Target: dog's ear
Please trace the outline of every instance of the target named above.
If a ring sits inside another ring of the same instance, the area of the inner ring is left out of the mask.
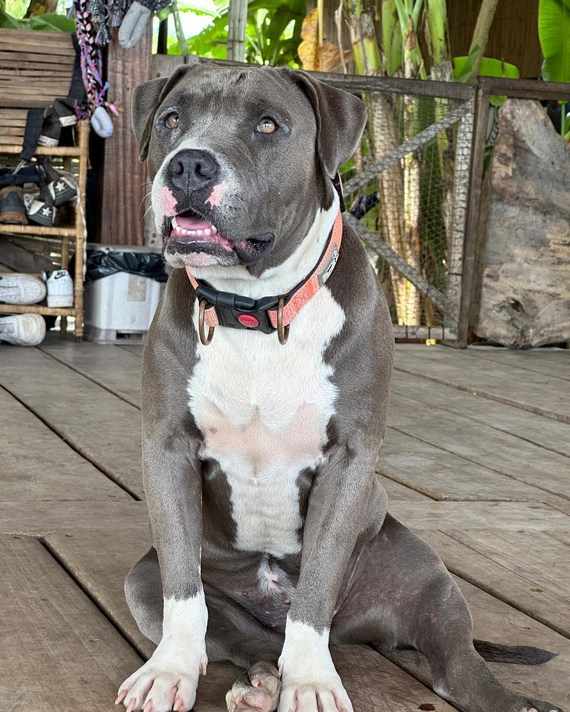
[[[321,82],[304,72],[293,70],[288,70],[294,80],[306,94],[311,102],[317,119],[317,131],[318,151],[324,167],[328,175],[333,178],[342,164],[352,156],[357,147],[366,123],[367,111],[365,106],[361,100],[348,92],[332,87]]]
[[[192,65],[182,65],[169,77],[162,77],[151,80],[136,87],[133,92],[131,103],[132,129],[139,143],[139,160],[143,162],[146,158],[156,111],[166,96],[183,77],[192,69]]]

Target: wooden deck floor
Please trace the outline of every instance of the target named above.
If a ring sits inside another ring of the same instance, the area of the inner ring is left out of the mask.
[[[38,710],[42,712],[111,711],[117,686],[153,649],[132,621],[121,591],[125,573],[149,545],[140,467],[139,346],[78,345],[52,334],[40,348],[0,347],[0,425],[2,436],[0,527],[1,568],[0,583],[0,698],[3,711]],[[393,380],[389,426],[377,468],[391,500],[390,511],[433,545],[456,577],[471,607],[477,638],[505,643],[537,645],[559,654],[547,664],[533,668],[494,664],[495,673],[512,688],[570,709],[570,352],[546,350],[519,353],[480,347],[461,352],[441,347],[398,346]],[[452,710],[422,683],[428,676],[416,654],[400,654],[388,660],[367,648],[337,649],[335,658],[357,712],[405,712],[418,709]],[[224,711],[223,695],[237,673],[231,665],[212,665],[201,685],[196,711]]]

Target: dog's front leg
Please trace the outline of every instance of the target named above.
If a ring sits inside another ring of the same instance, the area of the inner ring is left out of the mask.
[[[364,447],[359,456],[351,443],[337,448],[334,454],[316,477],[311,489],[303,537],[303,548],[300,578],[287,618],[284,646],[279,662],[283,685],[278,712],[352,712],[352,706],[333,663],[329,650],[329,632],[340,587],[359,535],[380,528],[386,509],[386,495],[374,482],[374,461]]]
[[[182,711],[190,710],[193,706],[200,672],[205,674],[207,662],[205,643],[207,613],[200,573],[201,529],[201,474],[196,452],[197,444],[187,435],[175,436],[163,426],[164,436],[146,436],[143,452],[144,478],[154,544],[158,554],[161,572],[164,603],[162,637],[151,659],[121,685],[116,703],[123,702],[129,711],[144,708],[144,712],[166,712],[172,709]]]

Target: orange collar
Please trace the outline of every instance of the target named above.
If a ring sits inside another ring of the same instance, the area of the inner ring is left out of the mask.
[[[328,280],[338,260],[342,237],[343,228],[341,211],[339,210],[325,247],[317,264],[307,277],[285,294],[255,299],[217,290],[195,278],[186,266],[186,272],[199,300],[199,334],[202,345],[207,345],[212,341],[215,326],[258,330],[268,334],[277,331],[280,343],[286,343],[291,322],[299,312]],[[205,333],[205,325],[209,327],[208,334]]]

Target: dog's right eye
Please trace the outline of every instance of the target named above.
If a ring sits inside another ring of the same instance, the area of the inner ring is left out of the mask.
[[[180,122],[180,118],[178,114],[176,112],[172,112],[165,117],[165,122],[166,126],[170,128],[174,128],[178,127]]]

